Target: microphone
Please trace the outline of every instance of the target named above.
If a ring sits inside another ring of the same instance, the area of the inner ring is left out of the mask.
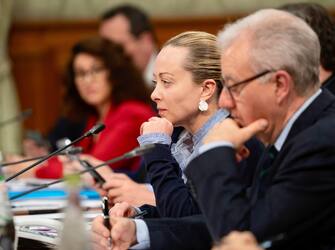
[[[105,128],[105,125],[100,123],[94,126],[88,131],[84,134],[69,144],[62,147],[63,148],[58,149],[47,155],[43,157],[39,160],[26,168],[23,169],[17,173],[9,177],[5,180],[7,182],[15,178],[24,173],[43,162],[62,151],[85,138],[91,136],[100,132]]]
[[[44,155],[42,156],[34,157],[12,162],[8,162],[0,163],[0,167],[5,167],[18,164],[27,162],[41,159],[42,158],[47,156],[48,155]],[[80,154],[82,151],[82,147],[72,147],[67,149],[63,152],[60,152],[56,155],[73,155]]]
[[[145,154],[151,151],[155,146],[155,144],[146,144],[148,145],[141,146],[134,149],[122,155],[102,163],[98,165],[88,169],[83,170],[77,173],[70,175],[81,175],[85,173],[90,172],[104,166],[124,160]],[[13,196],[8,199],[10,200],[14,200],[21,197],[26,195],[44,188],[46,188],[55,184],[61,183],[61,182],[65,181],[66,177],[65,178],[61,178],[52,182],[44,184],[41,185],[37,187],[18,194]]]
[[[21,121],[29,117],[32,113],[32,109],[28,109],[24,111],[17,115],[6,120],[0,122],[0,127],[2,127],[14,122]]]
[[[100,133],[104,128],[105,130],[105,125],[101,123],[99,123],[94,126],[82,136],[84,137],[82,138],[87,137],[92,136],[92,135]],[[78,140],[77,138],[75,141]],[[70,143],[72,144],[75,142]]]

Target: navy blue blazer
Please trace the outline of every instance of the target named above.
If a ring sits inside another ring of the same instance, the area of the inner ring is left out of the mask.
[[[260,242],[282,234],[284,238],[278,245],[279,249],[333,249],[335,232],[335,97],[328,91],[324,89],[321,93],[294,123],[284,144],[264,178],[266,188],[264,193],[258,193],[260,165],[257,170],[249,194],[248,188],[240,179],[237,169],[233,148],[227,147],[220,147],[210,150],[196,158],[190,163],[185,172],[195,189],[196,196],[213,238],[218,239],[233,230],[251,230]]]
[[[202,215],[194,215],[194,216],[179,218],[146,219],[145,221],[147,225],[149,230],[150,240],[150,249],[157,250],[198,250],[211,249],[212,241]]]
[[[144,209],[148,211],[148,215],[145,217],[180,217],[193,215],[201,213],[197,203],[192,194],[192,189],[182,180],[182,172],[177,162],[172,155],[169,145],[156,144],[156,147],[149,153],[144,156],[144,160],[147,168],[147,178],[152,185],[154,190],[156,201],[156,207],[146,205],[139,208],[142,210]],[[241,178],[246,185],[250,185],[253,177],[258,160],[263,151],[263,146],[257,139],[252,139],[245,144],[250,151],[250,157],[246,160],[241,162],[238,166],[239,173]],[[173,141],[176,141],[181,131],[179,129],[178,134],[174,133]]]
[[[335,72],[327,79],[325,79],[327,80],[323,82],[322,87],[323,88],[328,89],[334,96],[335,94]]]

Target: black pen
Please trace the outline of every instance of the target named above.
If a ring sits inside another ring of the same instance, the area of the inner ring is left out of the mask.
[[[103,222],[105,227],[109,230],[111,230],[111,228],[109,218],[110,218],[109,215],[109,210],[108,197],[104,196],[102,199],[102,207],[103,217],[104,221]]]
[[[109,210],[108,197],[104,196],[102,199],[102,205],[103,219],[103,223],[106,228],[110,231],[111,229],[111,227],[109,219],[110,218],[109,214]],[[111,246],[112,241],[110,236],[108,239],[109,246]]]

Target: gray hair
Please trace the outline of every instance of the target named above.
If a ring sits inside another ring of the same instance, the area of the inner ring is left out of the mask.
[[[263,70],[284,70],[290,74],[294,82],[296,93],[303,96],[320,86],[319,80],[320,46],[318,38],[314,31],[301,19],[286,12],[272,9],[265,9],[256,12],[253,14],[226,26],[223,30],[219,32],[218,38],[219,46],[224,51],[228,48],[238,39],[248,39],[250,47],[249,55],[249,59],[252,63],[251,67],[255,72],[259,72]]]

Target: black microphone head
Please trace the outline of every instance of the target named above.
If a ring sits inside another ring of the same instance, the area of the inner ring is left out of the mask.
[[[95,125],[90,129],[90,130],[85,133],[85,135],[86,137],[91,136],[91,135],[100,133],[104,128],[105,130],[105,125],[103,123],[99,123]]]

